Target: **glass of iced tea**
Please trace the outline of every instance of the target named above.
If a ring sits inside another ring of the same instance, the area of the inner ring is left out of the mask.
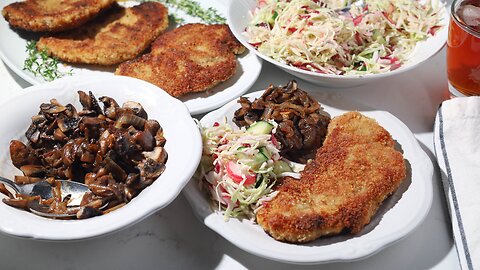
[[[480,0],[454,0],[451,7],[451,17],[449,27],[447,46],[447,69],[450,93],[454,96],[465,96],[480,95]]]

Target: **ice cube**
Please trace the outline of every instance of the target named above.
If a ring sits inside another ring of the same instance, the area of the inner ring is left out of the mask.
[[[460,19],[467,25],[475,28],[480,27],[480,7],[474,6],[475,5],[466,4],[468,5],[460,6],[457,13]]]

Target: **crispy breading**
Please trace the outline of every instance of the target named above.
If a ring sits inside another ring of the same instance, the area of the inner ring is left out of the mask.
[[[235,38],[226,25],[187,24],[161,35],[152,45],[151,53],[121,64],[116,70],[116,74],[138,78],[153,83],[166,91],[171,95],[177,97],[193,92],[200,92],[209,89],[234,75],[237,63],[234,54],[244,53],[245,49]]]
[[[66,62],[75,63],[105,65],[114,65],[134,58],[144,51],[168,26],[168,9],[161,4],[156,2],[146,2],[130,8],[126,8],[115,5],[110,9],[96,19],[77,29],[47,37],[42,37],[36,45],[39,50],[46,48],[48,53]]]
[[[171,95],[177,97],[192,92],[196,92],[203,91],[219,83],[228,79],[235,73],[236,65],[236,60],[233,54],[229,53],[222,55],[215,55],[209,57],[207,52],[203,55],[197,54],[192,55],[182,50],[168,48],[163,51],[161,56],[150,54],[144,55],[137,59],[121,64],[114,74],[138,78],[153,83],[169,93]]]
[[[187,24],[165,33],[155,40],[155,41],[152,45],[152,53],[159,55],[165,47],[176,48],[189,51],[194,50],[192,51],[206,52],[213,50],[218,51],[215,53],[221,53],[226,49],[235,54],[241,54],[245,51],[245,47],[234,37],[227,25],[223,24],[209,25],[195,23],[191,24]]]
[[[63,31],[75,28],[85,23],[99,14],[103,10],[112,5],[116,1],[112,0],[65,0],[61,1],[55,0],[26,0],[28,1],[17,2],[10,4],[3,8],[2,14],[9,23],[15,27],[30,31],[41,32],[56,32]]]
[[[307,164],[299,180],[291,178],[286,179],[278,189],[279,193],[272,201],[268,202],[256,214],[257,221],[264,229],[268,233],[277,240],[296,243],[311,241],[321,236],[338,234],[344,232],[359,233],[376,212],[383,201],[396,190],[406,176],[405,162],[401,153],[394,149],[394,142],[389,133],[374,120],[364,116],[357,112],[350,112],[333,119],[329,126],[327,136],[323,146],[318,150],[315,160]]]

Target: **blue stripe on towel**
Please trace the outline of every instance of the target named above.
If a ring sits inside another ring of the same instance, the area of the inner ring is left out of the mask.
[[[473,267],[469,250],[463,225],[459,207],[454,185],[452,178],[450,166],[446,149],[445,145],[443,127],[443,119],[442,108],[438,109],[439,115],[439,137],[440,141],[446,168],[447,174],[447,178],[451,193],[456,216],[458,224],[462,242],[465,253],[466,258],[468,267],[469,270],[473,270]]]

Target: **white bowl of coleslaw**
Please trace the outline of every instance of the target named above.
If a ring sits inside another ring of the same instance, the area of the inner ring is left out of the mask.
[[[444,3],[439,0],[365,0],[345,10],[345,0],[293,0],[289,1],[263,0],[236,0],[230,2],[227,20],[231,30],[236,37],[244,46],[253,51],[261,58],[295,76],[315,84],[328,87],[352,87],[368,83],[375,80],[407,71],[426,61],[442,49],[447,40],[449,16]],[[321,3],[330,4],[329,8],[320,7]]]

